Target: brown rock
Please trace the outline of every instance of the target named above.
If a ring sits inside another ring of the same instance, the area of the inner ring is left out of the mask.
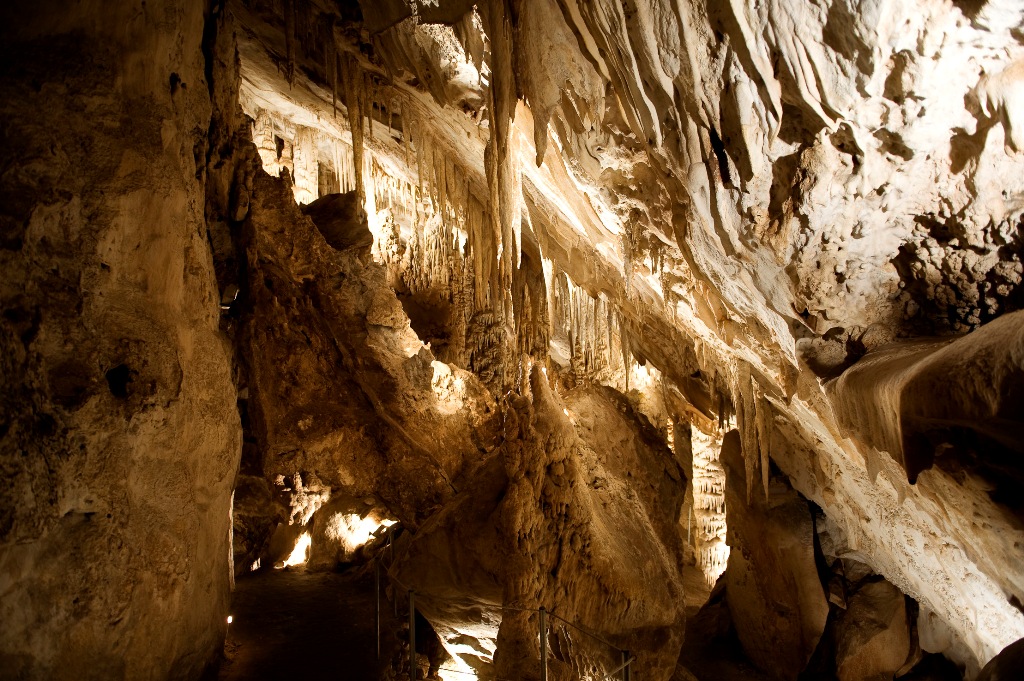
[[[998,655],[988,662],[977,677],[976,681],[1009,681],[1024,678],[1024,638],[1003,649]]]
[[[537,673],[537,614],[511,608],[546,609],[631,651],[650,678],[669,678],[674,668],[682,633],[681,542],[678,518],[684,489],[681,471],[670,451],[658,442],[620,395],[598,387],[578,388],[561,401],[552,393],[538,368],[532,374],[532,403],[520,403],[506,417],[506,444],[478,470],[461,493],[411,537],[395,546],[400,558],[393,572],[404,585],[417,591],[417,601],[452,653],[479,670],[486,670],[496,641],[500,657],[494,660],[499,677],[534,678]],[[550,668],[560,674],[579,674],[584,669],[610,670],[620,663],[613,651],[553,618]],[[457,646],[468,645],[477,653],[458,652]]]
[[[892,678],[894,673],[902,667],[910,652],[910,629],[907,617],[904,595],[893,585],[882,579],[865,582],[848,599],[847,606],[837,623],[836,660],[838,681],[872,681]]]
[[[329,245],[338,250],[345,250],[350,248],[367,249],[373,244],[373,237],[367,226],[365,212],[358,204],[355,191],[346,193],[327,194],[306,205],[301,207],[302,213],[310,218]]]
[[[740,641],[747,656],[761,669],[779,679],[796,679],[811,657],[825,627],[829,607],[815,566],[812,516],[807,503],[779,477],[771,478],[767,500],[759,489],[755,490],[750,505],[746,503],[746,482],[738,435],[733,431],[725,437],[721,459],[727,470],[726,503],[730,552],[725,578],[727,603]]]
[[[126,2],[74,5],[35,3],[0,8],[3,74],[0,83],[4,170],[0,175],[0,449],[0,677],[24,679],[196,679],[219,653],[226,624],[230,574],[230,498],[242,442],[229,343],[220,331],[219,297],[207,236],[202,152],[211,122],[211,94],[205,81],[203,4],[156,0],[144,10],[161,21],[139,20],[139,6]]]

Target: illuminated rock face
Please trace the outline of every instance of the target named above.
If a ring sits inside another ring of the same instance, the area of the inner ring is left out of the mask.
[[[2,175],[3,244],[3,466],[12,481],[0,511],[2,666],[41,679],[82,661],[100,678],[193,678],[212,656],[222,629],[232,547],[237,575],[287,557],[308,534],[310,564],[326,567],[352,556],[348,535],[372,509],[416,532],[400,560],[431,557],[448,605],[424,603],[449,649],[517,678],[535,674],[534,620],[500,606],[553,607],[636,653],[651,678],[669,678],[682,631],[681,562],[691,554],[710,582],[721,576],[745,655],[765,669],[775,653],[752,633],[774,604],[801,614],[774,622],[787,679],[813,656],[828,606],[815,593],[813,528],[794,509],[812,500],[835,531],[831,556],[854,556],[918,603],[916,626],[923,649],[948,654],[972,674],[1024,631],[1020,444],[1022,275],[1024,19],[1016,0],[857,3],[527,0],[262,3],[233,0],[207,13],[168,2],[139,14],[123,2],[59,12],[6,8],[3,87],[9,167]],[[854,679],[883,648],[888,673],[901,647],[899,609],[861,604],[854,629],[887,633],[842,639],[842,677]],[[552,652],[560,674],[599,669],[596,657],[562,631]],[[775,584],[758,570],[792,563],[798,584]],[[236,543],[229,547],[231,492],[245,433],[234,499]],[[685,503],[691,503],[696,529],[685,552]],[[800,555],[780,554],[767,537],[783,537]],[[717,460],[723,438],[733,446],[730,467]]]
[[[206,231],[204,165],[211,110],[202,45],[205,16],[195,2],[156,2],[147,4],[148,21],[129,3],[3,7],[2,101],[4,174],[0,183],[3,243],[0,338],[0,466],[4,480],[0,516],[0,677],[33,679],[197,679],[221,648],[229,595],[231,495],[242,443],[232,372],[232,348],[220,331],[219,295]]]

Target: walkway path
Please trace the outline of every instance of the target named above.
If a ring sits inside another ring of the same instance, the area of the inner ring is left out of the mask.
[[[267,570],[238,580],[232,603],[232,618],[225,647],[225,660],[221,667],[219,681],[289,681],[296,678],[305,681],[332,680],[370,681],[376,679],[376,651],[374,583],[373,575],[357,578],[348,574],[313,572],[292,568],[285,570]],[[385,599],[382,606],[391,607]]]

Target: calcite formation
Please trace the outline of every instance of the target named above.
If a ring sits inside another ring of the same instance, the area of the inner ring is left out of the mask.
[[[278,565],[378,561],[393,600],[420,593],[421,613],[462,672],[530,679],[539,675],[538,608],[553,611],[548,665],[553,679],[605,674],[633,655],[637,678],[691,678],[676,662],[685,634],[687,574],[718,585],[702,618],[737,645],[721,648],[778,679],[820,670],[850,680],[955,665],[970,678],[1024,632],[1024,512],[1020,506],[1024,296],[1024,12],[1016,0],[827,1],[568,0],[234,0],[10,4],[2,8],[1,331],[0,463],[9,483],[0,499],[0,677],[196,678],[216,660],[232,577]]]

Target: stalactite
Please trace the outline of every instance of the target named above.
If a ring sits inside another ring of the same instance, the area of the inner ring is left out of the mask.
[[[756,401],[756,429],[759,445],[761,479],[764,493],[767,500],[769,493],[770,461],[770,441],[772,410],[770,403],[763,395],[758,395]]]
[[[405,163],[406,167],[410,167],[410,152],[411,142],[410,138],[413,126],[411,113],[408,108],[403,106],[399,121],[401,126],[401,137]]]
[[[368,136],[372,140],[374,136],[374,122],[373,109],[375,105],[375,99],[373,95],[372,82],[369,75],[364,71],[360,71],[358,83],[359,96],[361,101],[361,111],[363,118],[360,123],[364,126],[364,136]]]
[[[741,439],[747,486],[747,501],[751,501],[754,484],[759,470],[766,497],[768,493],[768,481],[769,469],[767,440],[769,436],[768,421],[770,412],[767,401],[760,395],[760,390],[751,375],[749,364],[740,360],[737,365],[732,392],[737,424]]]
[[[491,86],[489,90],[491,105],[489,109],[491,135],[485,159],[490,197],[490,209],[493,223],[498,235],[497,245],[501,260],[498,270],[499,280],[497,290],[506,291],[510,282],[512,266],[519,268],[521,261],[521,228],[522,190],[518,155],[512,147],[515,142],[512,131],[517,99],[515,76],[513,65],[513,32],[511,24],[511,12],[506,0],[492,0],[485,4],[487,32],[491,42]]]
[[[332,114],[334,119],[337,119],[338,79],[338,62],[337,47],[333,35],[333,28],[331,38],[325,44],[325,57],[327,64],[327,72],[330,78],[332,97]]]
[[[363,126],[363,75],[356,59],[350,55],[346,55],[342,72],[343,89],[353,143],[353,156],[354,186],[359,206],[365,204],[366,196],[363,177],[364,149]]]
[[[692,493],[696,531],[692,541],[696,551],[698,564],[709,584],[713,586],[724,570],[728,559],[729,548],[725,541],[727,534],[727,511],[725,501],[725,471],[720,461],[722,438],[719,433],[709,434],[694,428],[691,432],[693,463]]]

